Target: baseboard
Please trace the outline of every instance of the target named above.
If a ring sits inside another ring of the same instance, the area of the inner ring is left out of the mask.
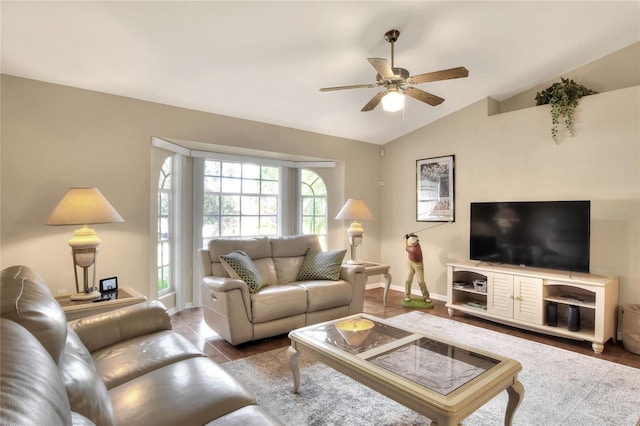
[[[384,282],[377,283],[368,283],[365,288],[367,290],[379,288],[384,288],[385,286]],[[447,301],[446,295],[442,295],[436,294],[430,291],[430,295],[431,299],[441,301]],[[422,296],[417,282],[412,288],[411,294],[418,297]],[[394,285],[392,284],[389,289],[403,293],[405,289],[404,286]]]

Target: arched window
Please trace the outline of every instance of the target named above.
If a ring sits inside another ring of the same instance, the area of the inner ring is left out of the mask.
[[[313,171],[306,169],[301,169],[299,174],[300,178],[300,211],[301,229],[303,234],[317,234],[323,249],[327,248],[328,227],[327,204],[327,189],[325,184],[321,177]]]
[[[172,270],[173,220],[173,193],[172,176],[173,160],[174,156],[166,159],[163,164],[159,175],[158,188],[158,247],[157,266],[158,296],[173,290]]]

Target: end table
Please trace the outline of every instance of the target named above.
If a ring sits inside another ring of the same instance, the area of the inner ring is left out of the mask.
[[[365,286],[367,280],[369,276],[383,275],[385,278],[385,284],[383,296],[383,302],[384,306],[387,306],[387,293],[389,289],[391,282],[392,278],[390,272],[390,265],[378,263],[363,261],[362,265],[364,268],[365,282]]]
[[[85,300],[71,301],[70,295],[56,296],[55,298],[62,307],[68,321],[110,311],[146,301],[148,298],[130,287],[122,287],[118,289],[117,298],[110,300],[95,302],[92,300]]]

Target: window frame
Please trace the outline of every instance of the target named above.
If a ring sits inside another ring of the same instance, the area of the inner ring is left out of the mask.
[[[169,173],[162,179],[165,183],[167,179],[171,179],[168,189],[163,182],[162,188],[158,177],[157,218],[157,244],[158,250],[156,274],[157,282],[156,288],[158,297],[166,295],[175,291],[173,272],[175,268],[174,259],[175,243],[174,239],[175,231],[173,225],[175,221],[174,184],[175,168],[174,166],[175,154],[166,158],[163,162],[160,169],[160,174],[164,175],[165,164],[169,163]],[[163,193],[168,197],[166,216],[163,214],[162,203],[160,198]],[[163,217],[166,217],[167,238],[162,238],[162,223]],[[163,279],[167,279],[167,287],[160,289],[160,284],[161,274]],[[168,252],[167,257],[163,256],[165,245]],[[164,258],[168,258],[168,264],[164,263]],[[169,269],[165,276],[164,270]]]
[[[321,176],[313,168],[336,168],[336,161],[290,161],[280,159],[218,153],[210,151],[194,150],[162,138],[151,137],[152,146],[177,154],[180,171],[173,169],[174,203],[176,210],[175,222],[179,224],[175,235],[177,236],[174,252],[175,270],[174,274],[176,283],[187,282],[191,279],[192,287],[192,306],[201,306],[201,275],[198,251],[204,247],[202,235],[203,220],[204,170],[204,159],[208,158],[220,161],[243,162],[265,166],[280,167],[280,175],[279,218],[277,227],[279,235],[292,235],[300,232],[299,214],[301,210],[297,174],[297,169],[306,168]],[[176,312],[184,309],[184,285],[175,289],[176,299]],[[187,214],[191,214],[191,227],[187,230],[187,225],[183,219]],[[153,268],[156,272],[153,284],[157,290],[157,265]],[[187,207],[184,200],[189,200],[190,195],[191,201]],[[183,261],[190,255],[191,263]],[[185,270],[188,264],[192,265],[190,271]],[[189,168],[185,163],[189,159]],[[157,252],[157,240],[154,248]],[[329,194],[327,194],[327,204],[329,201]],[[189,254],[185,249],[189,246]],[[157,204],[157,193],[155,199]]]
[[[323,178],[316,172],[310,168],[298,168],[296,171],[297,180],[296,178],[298,195],[297,208],[297,233],[318,235],[322,248],[327,250],[329,232],[328,199],[329,195],[328,190]],[[317,230],[317,218],[321,217],[324,222],[324,233],[315,232],[311,233],[305,233],[305,218],[309,217],[313,218],[313,231]],[[312,215],[305,214],[305,199],[311,199],[314,206]],[[311,172],[315,177],[312,185],[303,181],[303,171]],[[324,189],[324,194],[320,195],[316,194],[313,185],[319,180]],[[320,215],[316,214],[317,209],[316,204],[319,199],[323,200],[324,208],[324,214]],[[305,195],[302,186],[306,185],[312,193],[312,195]]]

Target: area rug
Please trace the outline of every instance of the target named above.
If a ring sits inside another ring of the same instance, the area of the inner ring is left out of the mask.
[[[515,414],[514,425],[533,426],[602,426],[636,426],[640,420],[640,370],[474,326],[418,312],[412,312],[388,319],[392,322],[405,325],[428,334],[443,337],[518,360],[524,367],[518,378],[525,388],[524,398]],[[291,392],[293,380],[284,349],[279,349],[222,365],[242,382],[255,394],[259,404],[287,425],[429,425],[430,420],[397,403],[302,353],[299,359],[301,381],[299,395]],[[463,425],[503,425],[508,393],[503,392],[463,421]]]

